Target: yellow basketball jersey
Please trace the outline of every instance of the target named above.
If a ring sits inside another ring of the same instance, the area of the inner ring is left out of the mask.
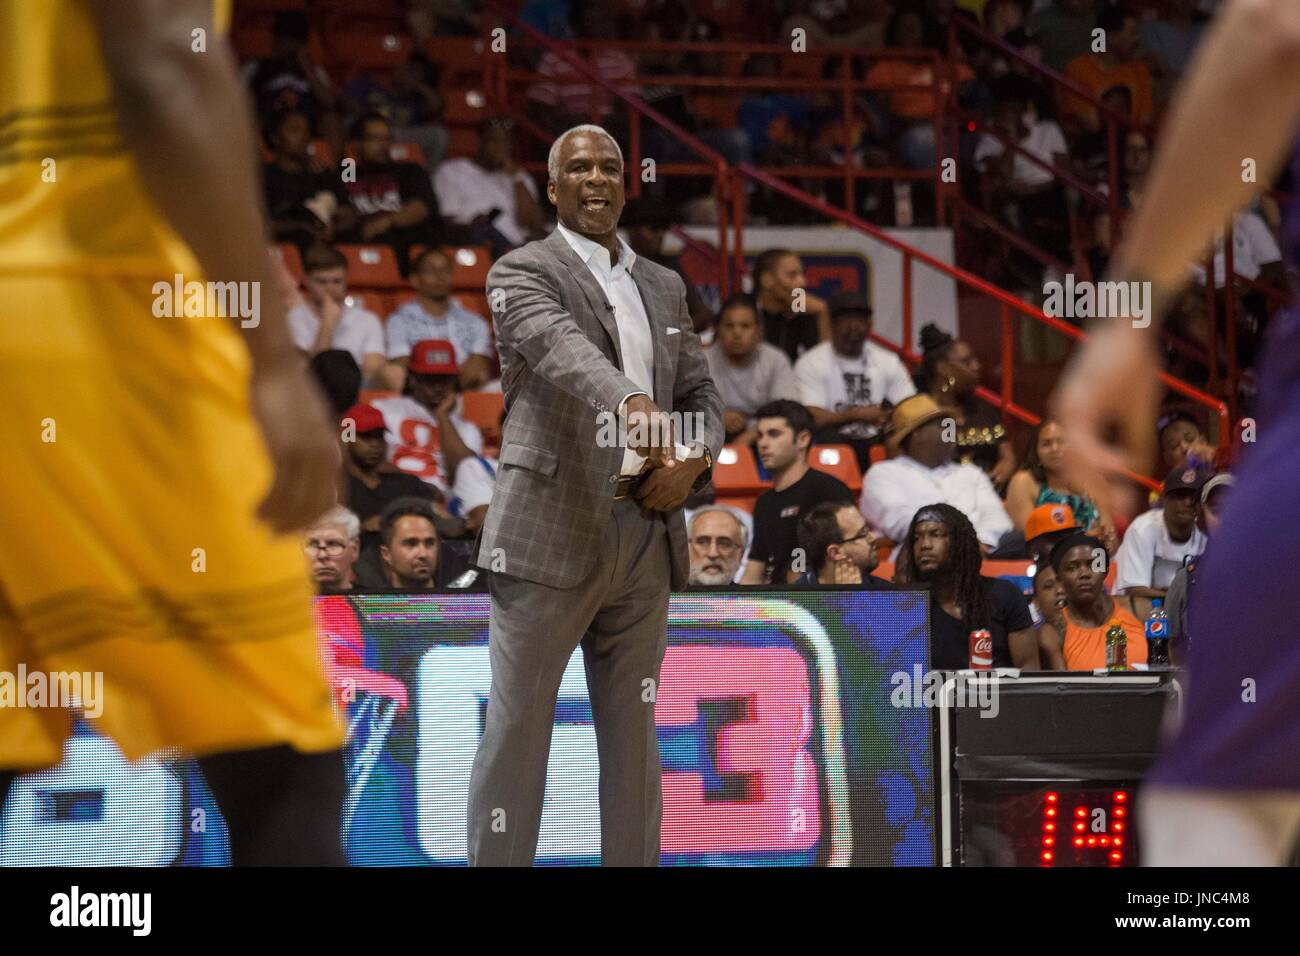
[[[90,274],[169,276],[175,273],[198,274],[193,257],[147,194],[122,139],[112,91],[92,17],[82,0],[0,0],[0,157],[0,273],[57,271]],[[219,55],[216,48],[229,22],[230,0],[213,0],[213,23],[194,25],[213,34],[203,38],[209,55]]]

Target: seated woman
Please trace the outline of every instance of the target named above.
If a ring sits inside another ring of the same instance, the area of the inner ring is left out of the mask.
[[[968,343],[954,338],[933,324],[927,324],[920,333],[924,359],[916,380],[918,390],[929,394],[956,423],[957,462],[974,464],[987,474],[999,494],[1003,494],[1015,470],[1015,454],[999,415],[992,406],[976,397],[975,390],[980,381],[981,364]]]
[[[1104,542],[1108,553],[1113,554],[1118,546],[1118,538],[1112,521],[1091,499],[1076,491],[1065,479],[1062,471],[1064,435],[1060,426],[1053,421],[1043,420],[1036,431],[1027,453],[1023,467],[1012,476],[1007,490],[1006,507],[1016,528],[1022,531],[1029,514],[1039,505],[1053,503],[1067,504],[1071,508],[1080,527],[1090,534],[1094,534]]]

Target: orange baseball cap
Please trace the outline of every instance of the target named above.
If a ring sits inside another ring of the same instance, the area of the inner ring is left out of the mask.
[[[1025,540],[1029,541],[1044,534],[1078,529],[1073,510],[1068,504],[1056,503],[1048,503],[1035,507],[1026,520],[1024,531]]]

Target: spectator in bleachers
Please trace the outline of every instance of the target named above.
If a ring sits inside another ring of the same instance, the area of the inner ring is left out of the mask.
[[[1113,622],[1118,622],[1125,630],[1129,666],[1147,663],[1147,652],[1144,627],[1130,611],[1106,593],[1105,583],[1108,567],[1106,549],[1100,539],[1084,534],[1076,534],[1056,544],[1050,559],[1065,597],[1065,605],[1061,614],[1064,630],[1046,621],[1039,630],[1039,645],[1043,652],[1044,666],[1050,670],[1094,670],[1106,667],[1105,632]]]
[[[701,507],[692,514],[688,528],[690,566],[688,585],[720,586],[733,584],[739,575],[740,565],[748,544],[748,532],[743,522],[727,507],[716,505]]]
[[[483,387],[492,376],[493,350],[488,322],[481,316],[463,307],[458,299],[451,295],[454,270],[453,260],[442,248],[432,247],[421,252],[413,264],[409,280],[419,296],[400,307],[389,316],[385,325],[386,354],[391,362],[400,367],[400,372],[389,377],[403,384],[413,347],[419,342],[429,340],[449,341],[453,347],[461,389],[471,390]]]
[[[1171,653],[1176,665],[1183,657],[1187,633],[1186,609],[1189,592],[1195,581],[1196,565],[1200,557],[1188,558],[1177,571],[1166,592],[1165,603],[1171,641]],[[1221,522],[1229,491],[1235,483],[1235,477],[1231,473],[1223,472],[1210,477],[1204,484],[1200,492],[1197,523],[1208,539],[1212,539]]]
[[[1030,606],[1031,614],[1034,618],[1036,627],[1041,629],[1042,624],[1046,623],[1052,626],[1058,634],[1064,633],[1065,626],[1062,612],[1065,604],[1064,591],[1055,570],[1051,564],[1050,553],[1037,565],[1033,579],[1033,599]],[[1040,642],[1040,654],[1044,643]],[[1045,655],[1043,659],[1046,665],[1047,659]]]
[[[806,289],[803,265],[798,255],[787,249],[769,249],[757,256],[752,267],[753,286],[765,340],[783,350],[793,363],[806,351],[831,337],[829,308],[826,301]]]
[[[1050,4],[1035,10],[1025,20],[1026,32],[1035,37],[1042,51],[1043,65],[1062,73],[1068,63],[1091,49],[1092,31],[1096,23],[1095,0],[1053,0]]]
[[[975,529],[985,554],[993,553],[1013,526],[988,477],[976,465],[955,463],[955,424],[929,395],[919,394],[903,400],[891,412],[890,450],[901,451],[898,456],[874,465],[865,475],[861,499],[861,510],[875,530],[896,542],[902,542],[916,512],[927,503],[939,501],[963,511]]]
[[[1201,469],[1213,469],[1217,451],[1208,441],[1194,415],[1184,408],[1175,407],[1167,410],[1157,421],[1156,427],[1157,437],[1165,468],[1170,469],[1185,467]]]
[[[663,250],[663,240],[672,220],[671,212],[661,203],[655,203],[644,196],[627,200],[620,218],[620,226],[627,231],[627,242],[638,257],[643,256],[678,273],[685,287],[687,308],[695,331],[701,338],[702,344],[708,344],[708,338],[712,335],[716,316],[695,284],[682,267],[680,256],[665,254]]]
[[[547,48],[535,68],[541,79],[526,89],[527,113],[542,128],[556,132],[582,124],[594,123],[605,128],[620,142],[627,140],[626,109],[616,108],[614,95],[579,72]],[[600,77],[624,93],[639,94],[640,88],[632,79],[637,73],[637,62],[626,50],[598,45],[584,57]],[[576,37],[585,41],[618,40],[615,18],[600,0],[570,0],[571,19]]]
[[[841,291],[832,296],[828,306],[831,318],[831,339],[808,349],[795,364],[794,371],[800,387],[800,399],[812,415],[816,426],[815,439],[818,443],[843,443],[853,447],[860,469],[865,472],[870,464],[870,451],[893,406],[917,392],[913,382],[898,355],[869,340],[872,312],[867,294]]]
[[[460,157],[445,160],[435,170],[433,181],[441,212],[455,241],[464,245],[490,244],[494,258],[544,234],[545,219],[534,177],[518,167],[514,153],[513,124],[508,118],[494,118],[484,122],[480,129],[479,147],[475,158]]]
[[[445,237],[438,204],[427,170],[417,163],[391,161],[391,150],[394,140],[391,125],[380,113],[369,113],[358,120],[354,131],[359,141],[355,181],[345,181],[346,193],[360,220],[354,237],[360,242],[386,244],[394,249],[404,275],[409,269],[409,249],[419,244],[441,245]]]
[[[357,403],[361,385],[361,371],[351,353],[341,349],[328,349],[313,356],[310,362],[313,373],[335,412],[341,416],[346,409]]]
[[[348,303],[347,258],[336,249],[323,244],[316,244],[307,250],[304,259],[306,297],[303,302],[288,312],[287,321],[294,344],[312,357],[333,348],[349,352],[361,370],[364,383],[372,386],[384,384],[385,357],[383,328],[379,318],[368,310]]]
[[[1091,499],[1074,489],[1064,477],[1063,466],[1064,433],[1059,424],[1045,419],[1037,428],[1030,442],[1023,465],[1012,477],[1007,489],[1006,508],[1016,529],[1025,530],[1029,516],[1038,507],[1050,504],[1063,504],[1069,506],[1076,523],[1084,530],[1105,540],[1112,554],[1117,543],[1113,524]]]
[[[807,558],[808,568],[795,583],[806,586],[823,585],[861,585],[868,588],[888,588],[888,583],[872,574],[879,563],[876,539],[856,505],[842,502],[825,502],[815,507],[801,518],[798,528],[798,542]]]
[[[476,0],[407,0],[406,19],[408,28],[417,45],[422,47],[436,37],[476,37],[482,34],[480,3]]]
[[[1129,526],[1116,555],[1115,594],[1124,596],[1126,606],[1138,620],[1144,620],[1154,598],[1163,598],[1176,572],[1188,557],[1196,557],[1204,551],[1207,541],[1205,534],[1197,526],[1197,509],[1201,487],[1207,474],[1189,466],[1173,469],[1163,482],[1162,506],[1148,511],[1136,517]]]
[[[1268,286],[1285,287],[1285,268],[1277,239],[1261,215],[1245,208],[1236,212],[1232,219],[1233,241],[1233,273],[1247,279],[1257,279]],[[1214,281],[1216,289],[1223,289],[1226,281],[1226,261],[1224,251],[1224,234],[1220,231],[1214,245]],[[1200,287],[1205,288],[1207,275],[1205,264],[1209,250],[1190,265],[1191,273]]]
[[[739,292],[723,305],[714,343],[704,352],[713,380],[723,403],[726,441],[731,444],[752,445],[757,437],[755,413],[763,406],[780,399],[798,401],[800,389],[789,359],[780,349],[763,341],[753,297]]]
[[[266,138],[273,152],[272,160],[263,166],[264,193],[274,239],[278,242],[294,243],[303,253],[315,241],[331,242],[336,233],[345,233],[356,226],[356,214],[350,205],[337,173],[314,160],[309,153],[310,127],[308,118],[300,109],[281,111],[273,120]]]
[[[1085,530],[1077,525],[1072,508],[1067,504],[1045,504],[1037,507],[1031,512],[1025,523],[1023,532],[1029,557],[1038,567],[1048,566],[1052,548],[1061,540]]]
[[[808,5],[807,12],[799,11],[791,14],[783,23],[780,30],[782,36],[791,36],[791,30],[797,27],[805,28],[809,48],[821,49],[829,47],[877,49],[884,46],[886,30],[890,19],[891,8],[887,0],[828,0],[822,3]]]
[[[1098,14],[1095,27],[1104,31],[1105,51],[1093,53],[1091,49],[1076,56],[1065,66],[1064,75],[1099,99],[1107,91],[1117,86],[1127,87],[1131,97],[1130,121],[1138,125],[1150,123],[1154,117],[1153,83],[1149,69],[1141,57],[1136,17],[1121,7],[1107,7]],[[1104,126],[1096,108],[1076,95],[1062,90],[1058,95],[1061,122],[1068,131],[1079,133],[1095,132]]]
[[[387,507],[381,516],[380,529],[381,542],[379,552],[389,586],[399,590],[421,590],[433,587],[439,559],[439,540],[435,515],[429,503],[416,499],[399,499]]]
[[[1016,470],[1015,453],[999,414],[993,407],[976,396],[975,389],[980,383],[981,365],[969,343],[951,336],[932,323],[924,326],[921,332],[923,359],[917,378],[917,387],[931,396],[956,423],[957,461],[963,464],[973,464],[985,472],[1000,494]]]
[[[839,479],[810,467],[807,459],[814,426],[812,416],[805,407],[796,402],[781,400],[764,405],[756,412],[758,434],[756,445],[760,461],[771,477],[774,486],[758,498],[754,510],[754,536],[741,584],[787,583],[807,569],[806,560],[793,574],[789,573],[798,544],[797,530],[800,517],[822,502],[833,501],[853,503],[852,493]]]
[[[1069,171],[1069,148],[1060,126],[1052,119],[1041,117],[1034,102],[1033,83],[1022,77],[1010,75],[995,81],[993,126],[1006,140],[991,134],[981,135],[972,158],[985,181],[991,206],[1001,219],[1036,245],[1046,249],[1058,258],[1069,258],[1068,220],[1064,188],[1050,166]],[[1026,155],[1006,147],[1005,141],[1014,142]],[[1030,156],[1047,166],[1038,165]]]
[[[338,156],[342,146],[342,128],[338,108],[338,94],[324,68],[313,60],[308,46],[309,22],[305,11],[276,11],[273,19],[271,56],[266,59],[245,64],[241,74],[252,95],[257,114],[263,123],[271,123],[277,114],[290,110],[301,111],[310,119],[313,134],[328,141],[333,153]]]
[[[876,89],[873,94],[892,119],[899,157],[903,164],[914,169],[934,168],[937,137],[935,126],[935,93],[923,90],[905,89]],[[939,81],[929,60],[912,57],[887,56],[881,58],[868,70],[866,78],[869,84],[890,85],[934,86]],[[892,49],[920,51],[933,41],[933,25],[921,10],[914,6],[896,7],[887,32],[887,45]],[[965,63],[956,63],[955,80],[959,86],[974,79],[974,73]]]
[[[1197,18],[1196,0],[1162,0],[1158,17],[1143,20],[1139,27],[1140,40],[1152,64],[1152,71],[1156,86],[1156,98],[1158,102],[1166,102],[1179,77],[1185,69],[1206,25]]]
[[[439,66],[417,49],[393,70],[390,78],[386,79],[373,71],[365,71],[357,75],[343,90],[349,118],[354,120],[363,115],[376,113],[385,117],[391,125],[395,141],[417,144],[423,153],[426,166],[432,170],[441,163],[449,144],[449,133],[440,121],[444,106],[442,95],[438,91],[441,71]]]
[[[913,513],[899,537],[901,544],[893,583],[901,585],[928,584],[930,589],[931,619],[931,667],[937,670],[955,670],[970,667],[970,632],[987,629],[992,639],[992,666],[1035,670],[1039,668],[1038,646],[1027,601],[1016,586],[1005,579],[982,576],[981,542],[968,516],[947,503],[925,504]]]
[[[343,469],[346,477],[348,505],[359,521],[364,536],[362,543],[366,548],[377,543],[381,512],[394,500],[406,497],[433,498],[437,489],[418,478],[389,466],[384,416],[369,404],[357,404],[346,410],[341,419],[341,442],[343,450]]]
[[[304,550],[311,563],[311,571],[318,591],[352,590],[352,568],[360,553],[360,523],[357,516],[346,507],[336,506],[324,515],[306,532]]]
[[[437,487],[451,514],[463,518],[489,501],[496,476],[489,463],[481,459],[484,439],[478,427],[462,418],[457,387],[459,371],[451,342],[432,340],[415,343],[410,353],[404,393],[399,396],[375,399],[373,405],[384,417],[389,461],[398,469]]]
[[[1140,204],[1144,183],[1150,168],[1151,156],[1150,138],[1141,130],[1130,130],[1123,139],[1123,160],[1119,180],[1120,189],[1116,207],[1121,211],[1121,224]],[[1091,263],[1095,275],[1104,275],[1111,252],[1111,227],[1109,207],[1101,206],[1093,219],[1093,236],[1095,250]],[[1109,162],[1105,144],[1098,142],[1095,152],[1098,162],[1090,171],[1103,173]],[[1099,182],[1095,189],[1104,196],[1109,196],[1109,183]],[[1097,138],[1105,135],[1104,130]]]
[[[801,138],[807,131],[809,104],[805,98],[774,89],[748,88],[739,108],[739,121],[747,136],[756,161],[765,165],[779,165],[798,164],[802,159]],[[775,78],[779,76],[780,64],[774,54],[762,53],[747,57],[741,74],[747,78]]]

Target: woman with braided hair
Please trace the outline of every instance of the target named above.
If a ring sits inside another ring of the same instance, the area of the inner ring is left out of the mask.
[[[931,593],[931,669],[952,670],[970,667],[970,631],[987,629],[992,639],[992,666],[1039,670],[1038,649],[1027,601],[1015,585],[1003,579],[981,576],[982,555],[974,527],[964,513],[946,504],[936,503],[919,509],[912,520],[898,558],[893,582],[904,585],[927,584]]]

